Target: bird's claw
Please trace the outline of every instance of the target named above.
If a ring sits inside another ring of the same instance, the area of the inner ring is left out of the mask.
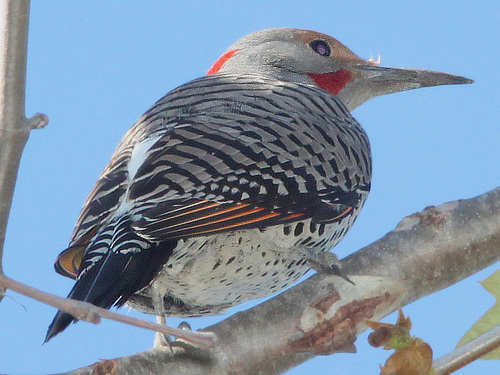
[[[337,256],[330,252],[320,252],[322,253],[317,253],[313,256],[308,258],[308,263],[316,272],[320,272],[339,276],[343,279],[350,283],[354,285],[355,284],[352,280],[348,278],[347,274],[343,271],[339,260]]]

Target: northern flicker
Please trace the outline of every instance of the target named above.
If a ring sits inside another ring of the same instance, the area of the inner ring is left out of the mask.
[[[155,313],[158,302],[167,315],[184,317],[220,313],[231,306],[283,290],[307,272],[311,262],[316,262],[342,239],[358,215],[370,190],[371,176],[371,155],[367,134],[349,112],[374,96],[429,86],[470,83],[468,78],[424,70],[379,67],[377,63],[360,58],[332,37],[308,30],[283,28],[259,31],[240,39],[216,61],[206,76],[185,84],[167,94],[142,116],[125,135],[91,192],[77,221],[69,247],[59,255],[55,267],[59,273],[77,279],[68,297],[106,308],[128,304],[141,311]],[[76,318],[60,310],[49,327],[46,340],[65,329]]]

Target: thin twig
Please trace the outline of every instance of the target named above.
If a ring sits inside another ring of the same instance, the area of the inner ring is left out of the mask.
[[[0,183],[0,274],[2,274],[2,258],[7,222],[9,214],[22,151],[26,143],[31,129],[44,127],[48,122],[47,115],[37,114],[27,121],[25,114],[25,96],[26,62],[30,0],[2,0],[0,4],[0,46],[2,46],[0,53]],[[5,289],[0,286],[0,302],[4,294]]]
[[[464,345],[459,347],[453,351],[437,359],[433,362],[433,366],[437,375],[446,375],[452,373],[474,361],[486,354],[500,347],[500,326],[496,327]]]
[[[47,293],[9,278],[4,275],[0,275],[0,286],[10,289],[18,293],[54,307],[69,313],[79,319],[96,324],[100,323],[100,317],[120,322],[141,328],[147,329],[162,333],[167,335],[171,335],[189,342],[194,345],[201,348],[208,349],[214,346],[217,340],[215,335],[210,332],[193,332],[186,330],[174,328],[144,320],[116,313],[93,305],[89,303],[60,297]]]

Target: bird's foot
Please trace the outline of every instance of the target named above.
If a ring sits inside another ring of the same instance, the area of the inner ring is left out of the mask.
[[[164,297],[165,292],[158,283],[154,282],[152,285],[152,296],[153,305],[155,310],[156,318],[156,323],[162,325],[166,326],[166,314],[164,306]],[[172,352],[172,347],[171,345],[172,341],[168,335],[156,331],[154,342],[154,348],[168,348]]]
[[[154,348],[168,348],[171,352],[172,350],[172,341],[169,336],[159,332],[156,332],[154,340]]]
[[[354,285],[354,282],[348,278],[346,274],[343,271],[339,260],[337,256],[331,252],[327,251],[325,252],[312,252],[307,259],[310,267],[319,273],[320,272],[331,274],[339,276],[350,283]]]
[[[168,348],[171,352],[172,350],[172,342],[171,338],[167,335],[163,333],[159,332],[156,332],[154,340],[154,348]],[[166,318],[163,311],[162,312],[162,313],[156,315],[156,323],[159,324],[166,326],[167,325],[166,320]]]
[[[171,344],[179,346],[184,346],[186,345],[195,346],[189,342],[185,340],[180,338],[176,338],[174,342]],[[192,329],[190,325],[185,321],[184,321],[180,323],[177,328],[180,329],[188,331],[192,331]]]
[[[159,332],[156,332],[154,343],[154,348],[168,348],[172,351],[174,346],[179,347],[183,347],[187,345],[195,346],[187,341],[183,339],[177,338],[173,341],[169,336]],[[192,331],[191,326],[186,322],[184,321],[179,324],[178,329]]]
[[[205,348],[198,345],[192,341],[190,341],[180,338],[176,338],[171,344],[174,351],[180,350],[193,356],[202,359],[209,359],[211,354],[209,349],[205,347]],[[184,321],[179,324],[178,329],[186,330],[191,332],[192,331],[191,327],[188,323]],[[210,332],[195,332],[202,335],[206,334],[207,335],[214,335]]]

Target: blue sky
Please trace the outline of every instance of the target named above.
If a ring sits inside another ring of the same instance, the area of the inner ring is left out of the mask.
[[[427,206],[462,198],[469,198],[495,188],[500,183],[499,131],[500,101],[500,3],[496,1],[471,2],[459,1],[352,1],[340,2],[311,0],[304,2],[257,0],[250,2],[222,1],[152,1],[100,1],[33,1],[31,12],[27,85],[27,115],[44,111],[52,120],[46,129],[33,132],[24,152],[9,223],[4,258],[6,275],[64,297],[70,289],[73,282],[53,272],[53,262],[58,253],[66,247],[82,203],[123,134],[142,113],[165,93],[181,84],[204,74],[221,53],[238,38],[260,29],[285,26],[311,29],[333,35],[363,58],[382,56],[382,65],[433,69],[466,76],[477,81],[472,85],[429,88],[374,99],[354,111],[354,115],[367,131],[371,140],[374,165],[373,189],[364,210],[352,230],[335,251],[341,257],[374,241],[395,227],[400,219]],[[57,373],[90,364],[100,359],[121,356],[151,348],[153,333],[107,321],[97,326],[80,322],[42,347],[47,326],[55,313],[54,309],[10,292],[0,305],[2,349],[0,353],[0,373]],[[431,344],[436,357],[451,351],[462,335],[495,301],[477,283],[497,269],[496,265],[450,288],[416,302],[404,309],[413,321],[413,333]],[[341,354],[313,359],[288,373],[359,374],[378,373],[378,363],[384,362],[389,353],[367,346],[365,333],[357,340],[358,354]],[[500,363],[483,361],[460,371],[459,375],[499,373]],[[189,319],[194,329],[212,324],[223,317]],[[130,310],[131,316],[146,316]],[[169,319],[170,324],[177,325],[179,320]]]

